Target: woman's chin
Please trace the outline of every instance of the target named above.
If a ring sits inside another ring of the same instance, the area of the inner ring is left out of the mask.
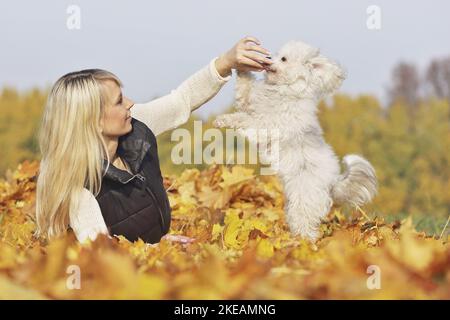
[[[131,121],[131,117],[130,120],[127,120],[127,126],[126,124],[127,129],[127,133],[131,131],[133,127]]]

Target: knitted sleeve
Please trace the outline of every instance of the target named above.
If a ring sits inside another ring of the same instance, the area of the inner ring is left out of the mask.
[[[131,116],[144,123],[157,135],[163,132],[177,127],[185,123],[189,119],[191,112],[207,102],[216,95],[223,85],[231,79],[231,74],[224,78],[219,74],[215,66],[215,62],[218,57],[214,57],[209,64],[192,75],[176,88],[166,95],[143,104],[135,104],[131,109]]]
[[[100,207],[94,195],[87,189],[83,188],[80,198],[79,206],[77,211],[70,214],[70,226],[79,242],[83,242],[88,239],[95,240],[95,239],[99,233],[108,234],[108,230],[102,215]]]

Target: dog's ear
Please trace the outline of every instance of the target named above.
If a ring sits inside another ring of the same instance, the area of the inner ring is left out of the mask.
[[[315,89],[319,91],[320,94],[326,96],[334,93],[341,85],[346,76],[344,70],[336,63],[332,61],[321,55],[319,55],[310,61],[312,68],[312,76],[316,85]]]

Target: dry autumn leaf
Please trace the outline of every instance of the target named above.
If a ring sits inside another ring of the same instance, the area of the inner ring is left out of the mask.
[[[0,286],[1,298],[48,299],[241,299],[321,299],[325,298],[360,299],[450,298],[450,252],[447,239],[436,239],[415,231],[409,218],[401,222],[387,223],[380,217],[372,219],[360,214],[349,218],[335,207],[321,226],[322,237],[315,246],[290,234],[284,219],[282,187],[275,176],[255,176],[252,170],[237,166],[230,168],[215,165],[203,171],[195,169],[186,170],[180,177],[164,177],[173,213],[170,233],[196,238],[195,242],[188,244],[164,240],[155,245],[149,245],[140,240],[132,244],[123,237],[112,239],[101,236],[94,242],[80,245],[71,233],[50,243],[33,237],[35,227],[33,216],[36,171],[38,166],[37,162],[25,162],[0,182]],[[70,290],[67,285],[69,266],[77,266],[80,271],[80,290]],[[375,266],[381,270],[381,288],[373,291],[368,287],[369,271]]]

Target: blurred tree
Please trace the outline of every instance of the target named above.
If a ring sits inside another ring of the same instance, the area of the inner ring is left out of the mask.
[[[389,90],[389,95],[391,104],[400,99],[405,101],[406,105],[410,106],[411,112],[414,112],[414,109],[417,104],[419,100],[419,92],[420,80],[418,71],[415,65],[408,63],[404,62],[400,62],[393,69],[391,78],[392,84]]]
[[[426,77],[420,77],[415,66],[408,64],[400,64],[393,71],[389,108],[384,108],[376,97],[368,95],[351,96],[340,94],[319,105],[319,119],[324,131],[326,141],[333,148],[340,159],[346,154],[355,153],[365,156],[374,166],[379,180],[379,193],[372,204],[368,205],[368,212],[403,216],[409,213],[420,218],[442,219],[446,220],[450,211],[450,115],[449,88],[450,58],[433,60],[426,71]],[[44,90],[32,90],[20,93],[11,88],[4,88],[0,93],[0,176],[9,168],[14,168],[23,159],[38,159],[38,150],[36,135],[48,91]],[[172,130],[158,136],[158,151],[163,174],[179,174],[186,168],[207,168],[206,164],[185,164],[175,165],[171,158],[171,152],[178,141],[171,141]],[[193,138],[194,121],[199,119],[194,115],[181,127],[188,130]],[[212,126],[213,115],[202,124],[203,133]],[[235,154],[244,153],[248,160],[248,143],[244,149],[234,149]],[[425,84],[428,88],[426,94],[420,99],[419,91]],[[201,139],[202,151],[209,143],[202,135]],[[233,111],[233,104],[222,112],[227,113]],[[259,164],[249,165],[258,171]]]
[[[450,99],[450,56],[445,58],[439,59],[433,59],[430,63],[427,69],[425,79],[425,85],[428,97],[434,97],[440,99],[446,99],[448,102]],[[449,119],[450,122],[450,116]]]

